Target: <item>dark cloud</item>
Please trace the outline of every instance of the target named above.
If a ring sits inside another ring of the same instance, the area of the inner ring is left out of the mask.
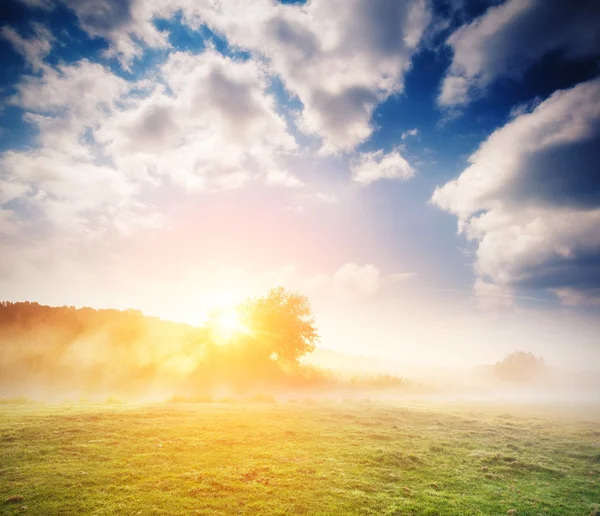
[[[236,124],[244,125],[250,122],[253,118],[259,114],[260,108],[257,104],[248,83],[229,77],[221,67],[215,67],[205,80],[212,103],[230,120]]]
[[[91,34],[105,36],[131,23],[133,19],[131,12],[131,8],[134,0],[65,0],[66,4],[75,11],[78,18],[83,29]]]
[[[520,167],[516,180],[511,186],[509,194],[517,203],[526,199],[554,205],[587,208],[600,207],[600,120],[596,122],[587,138],[580,140],[547,147],[525,156]]]
[[[524,9],[519,15],[515,16],[491,37],[482,39],[484,53],[491,72],[497,73],[518,71],[545,54],[556,49],[561,50],[566,58],[574,59],[592,56],[600,51],[600,2],[596,0],[577,0],[573,1],[557,0],[536,0],[529,9]]]
[[[359,48],[370,48],[379,54],[388,55],[393,55],[406,48],[406,33],[401,29],[406,25],[409,14],[414,5],[414,2],[400,2],[396,0],[371,0],[367,2],[358,3],[359,12],[354,21],[354,25],[349,28],[347,45]]]
[[[315,108],[320,112],[323,119],[323,125],[333,132],[336,127],[343,127],[354,122],[355,120],[368,119],[372,110],[378,102],[378,97],[373,91],[367,88],[357,87],[351,87],[337,94],[332,94],[322,90],[314,92],[312,102]]]
[[[521,113],[491,135],[471,157],[470,164],[456,181],[449,182],[434,193],[434,202],[459,216],[462,230],[478,243],[476,271],[486,282],[513,289],[550,289],[567,302],[590,301],[600,290],[600,78],[579,84],[571,89],[556,92],[528,113]]]
[[[443,84],[439,100],[442,105],[464,104],[474,96],[478,96],[487,85],[504,76],[519,76],[532,65],[551,53],[555,57],[572,61],[589,59],[600,56],[600,2],[596,0],[508,0],[500,5],[491,7],[481,16],[456,30],[446,41],[453,50],[454,55],[449,74]]]
[[[534,266],[526,267],[519,271],[519,276],[513,279],[513,285],[523,288],[550,289],[556,290],[567,289],[577,291],[595,291],[600,289],[600,247],[572,257],[556,257]]]
[[[300,24],[291,22],[283,18],[272,18],[267,24],[267,31],[277,42],[287,47],[295,50],[307,59],[314,55],[318,50],[318,40],[314,33]]]

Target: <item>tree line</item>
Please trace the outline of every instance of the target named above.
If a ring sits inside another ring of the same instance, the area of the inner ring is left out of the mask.
[[[53,307],[27,302],[0,302],[0,347],[2,354],[0,365],[0,394],[37,394],[41,391],[63,393],[73,392],[85,396],[100,393],[123,395],[157,391],[195,393],[214,390],[242,390],[254,387],[287,386],[309,381],[314,383],[319,375],[314,369],[301,367],[300,358],[314,349],[318,336],[310,303],[305,296],[277,287],[261,297],[248,299],[235,308],[240,325],[225,338],[215,335],[215,321],[209,319],[203,327],[196,327],[144,316],[139,310],[76,308],[71,306]]]

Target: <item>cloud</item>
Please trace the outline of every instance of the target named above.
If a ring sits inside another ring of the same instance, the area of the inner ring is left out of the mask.
[[[414,137],[418,136],[419,132],[417,128],[412,128],[414,129],[407,130],[402,133],[401,138],[403,140],[405,140],[410,137]]]
[[[582,291],[570,288],[553,289],[553,291],[560,300],[567,306],[588,305],[593,305],[600,306],[600,288],[592,288]]]
[[[54,9],[54,4],[52,0],[19,0],[28,7],[33,8],[40,9],[48,11]]]
[[[503,76],[515,77],[546,55],[558,51],[563,58],[573,60],[591,57],[600,54],[600,3],[595,0],[581,0],[577,2],[566,2],[562,0],[509,0],[500,5],[490,7],[483,15],[452,33],[447,41],[454,54],[448,74],[444,79],[438,101],[441,106],[454,106],[467,104],[474,96],[482,94],[487,86]]]
[[[134,59],[139,57],[144,53],[139,44],[141,42],[153,48],[168,47],[167,34],[157,30],[153,22],[154,13],[153,3],[143,0],[63,0],[66,5],[73,9],[79,21],[81,28],[93,37],[102,37],[110,42],[111,47],[107,55],[113,55],[119,58],[123,66],[127,69]]]
[[[257,50],[268,58],[271,70],[281,78],[286,88],[300,99],[303,105],[298,121],[304,130],[323,139],[325,152],[347,151],[366,140],[372,133],[371,115],[375,106],[391,94],[402,91],[404,74],[410,68],[412,55],[416,51],[423,31],[429,20],[429,13],[424,2],[419,0],[400,2],[392,0],[314,0],[301,8],[281,5],[265,10],[262,30],[254,30],[234,19],[228,22],[227,16],[216,19],[207,18],[209,25],[213,23],[237,45]],[[229,2],[230,7],[235,9],[235,2]]]
[[[333,280],[335,288],[341,291],[352,295],[363,296],[368,296],[373,294],[379,289],[381,282],[380,272],[375,266],[371,265],[360,266],[354,263],[348,263],[341,267],[333,276]]]
[[[301,182],[292,176],[278,160],[294,151],[296,147],[295,139],[288,133],[286,121],[277,113],[274,97],[267,92],[269,84],[257,61],[239,61],[224,57],[210,49],[198,55],[180,52],[173,53],[158,73],[166,87],[158,83],[149,96],[130,100],[129,104],[94,132],[95,139],[105,146],[105,152],[123,173],[140,178],[158,178],[167,176],[173,181],[189,189],[218,189],[239,187],[254,178],[264,177],[267,183],[288,186],[301,186]]]
[[[251,50],[255,59],[266,59],[270,73],[281,78],[286,89],[303,103],[297,122],[304,131],[323,139],[323,152],[335,152],[351,150],[370,136],[373,130],[371,116],[375,107],[390,95],[402,91],[404,75],[411,65],[411,58],[431,17],[425,0],[314,0],[302,6],[292,6],[265,0],[226,0],[222,2],[171,0],[160,2],[153,0],[65,0],[75,11],[82,27],[89,35],[105,37],[111,44],[110,53],[119,57],[126,67],[143,52],[136,40],[152,47],[168,47],[166,35],[157,31],[152,22],[155,18],[170,18],[180,11],[183,15],[182,21],[195,29],[204,24],[225,37],[235,47]]]
[[[312,298],[326,299],[349,300],[370,296],[374,294],[380,289],[382,280],[381,274],[378,268],[371,264],[360,265],[355,263],[345,263],[333,272],[321,272],[310,274],[303,273],[295,262],[261,273],[247,269],[231,268],[230,272],[236,276],[235,282],[241,285],[248,282],[248,278],[252,278],[251,285],[246,285],[246,290],[259,294],[267,289],[279,286],[296,290]]]
[[[16,216],[37,219],[41,225],[53,227],[55,231],[89,237],[99,237],[111,231],[126,235],[136,228],[160,225],[163,219],[148,200],[148,190],[164,183],[179,186],[185,191],[232,189],[258,179],[269,185],[300,188],[302,182],[289,173],[283,162],[297,149],[295,139],[289,134],[285,119],[277,113],[268,78],[258,61],[229,59],[210,49],[198,55],[175,51],[155,72],[154,80],[127,82],[98,63],[82,60],[74,64],[42,67],[38,75],[23,75],[8,102],[24,110],[23,118],[38,129],[35,148],[7,151],[0,158],[0,196],[4,202],[17,201],[21,207]]]
[[[315,196],[316,199],[324,203],[329,204],[333,204],[338,202],[339,200],[337,196],[333,194],[330,193],[318,192]]]
[[[490,136],[469,159],[470,164],[457,179],[435,190],[431,201],[459,217],[459,231],[477,244],[475,271],[479,278],[503,288],[547,289],[559,293],[576,293],[582,299],[600,288],[600,181],[597,168],[597,150],[600,144],[600,79],[595,79],[566,90],[558,91],[535,107],[532,112],[520,114]]]
[[[411,280],[417,277],[419,273],[411,272],[405,272],[401,273],[397,273],[389,275],[387,278],[393,282],[403,282]]]
[[[0,30],[0,37],[8,41],[13,47],[16,52],[23,56],[29,66],[35,70],[39,70],[44,66],[43,61],[46,56],[50,53],[54,39],[51,33],[44,27],[38,23],[34,23],[33,26],[34,35],[28,39],[25,39],[12,28],[8,26],[3,26]]]
[[[351,169],[354,181],[366,185],[372,182],[382,179],[388,179],[407,180],[414,176],[414,170],[406,160],[401,155],[399,151],[396,149],[386,154],[382,149],[374,152],[358,154],[351,163]]]
[[[23,75],[16,87],[17,92],[9,101],[26,111],[44,115],[54,116],[75,121],[82,125],[90,125],[102,119],[113,110],[116,100],[131,88],[130,84],[113,74],[106,68],[99,64],[84,59],[72,65],[58,64],[57,68],[45,67],[41,75]]]
[[[46,223],[51,223],[62,230],[77,229],[86,233],[112,219],[109,210],[126,206],[135,190],[134,184],[107,163],[101,163],[92,146],[85,141],[86,131],[101,124],[117,109],[116,102],[130,91],[130,85],[98,64],[83,60],[74,65],[60,65],[55,69],[44,65],[41,75],[24,76],[16,88],[16,94],[8,100],[25,111],[24,119],[38,128],[37,148],[15,151],[7,151],[0,157],[0,171],[19,193],[15,198],[21,203],[24,213],[37,214]]]

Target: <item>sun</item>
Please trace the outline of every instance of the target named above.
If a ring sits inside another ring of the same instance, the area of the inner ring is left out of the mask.
[[[214,332],[223,340],[227,340],[237,333],[245,333],[246,331],[241,321],[238,311],[234,308],[229,308],[227,309],[221,309],[211,317],[211,325]]]

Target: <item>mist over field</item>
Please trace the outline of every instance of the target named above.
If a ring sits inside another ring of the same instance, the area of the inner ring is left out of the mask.
[[[155,401],[174,399],[204,400],[268,398],[283,400],[311,397],[322,399],[412,399],[535,402],[600,403],[600,379],[592,372],[563,369],[529,353],[517,352],[499,359],[496,364],[457,368],[426,367],[377,358],[345,354],[318,347],[298,358],[297,363],[275,359],[272,350],[261,351],[261,344],[231,335],[220,335],[213,320],[198,327],[143,316],[140,311],[96,310],[90,308],[50,307],[32,303],[3,303],[0,307],[0,346],[2,353],[0,364],[0,398],[25,398],[38,401],[87,400]]]

